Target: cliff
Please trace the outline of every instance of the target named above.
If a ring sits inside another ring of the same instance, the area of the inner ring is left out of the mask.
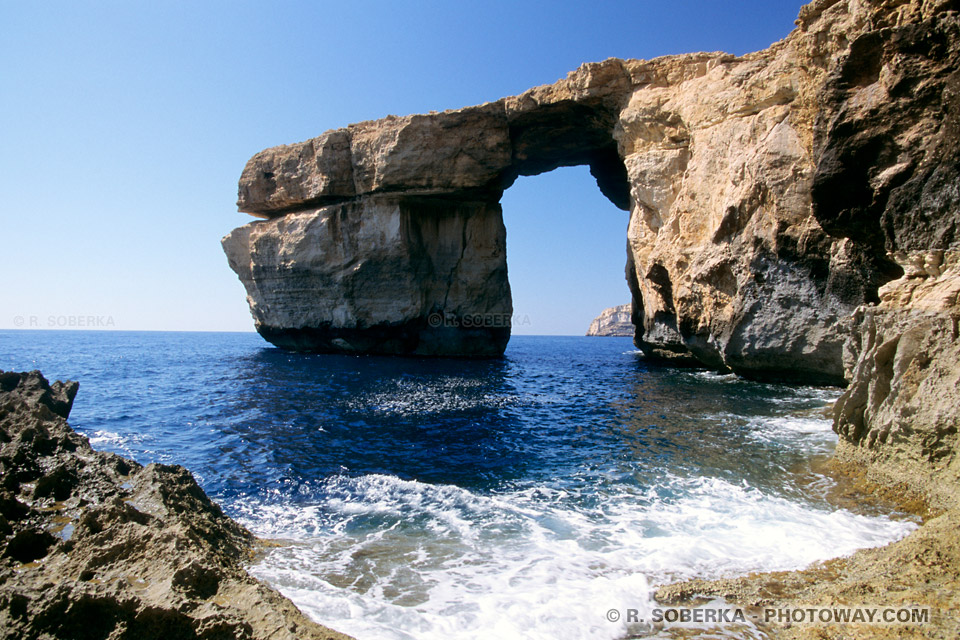
[[[632,321],[632,307],[629,303],[605,309],[599,316],[592,321],[586,333],[587,336],[633,337],[635,333],[635,328]]]
[[[116,455],[92,450],[86,438],[73,431],[66,422],[79,385],[75,382],[49,384],[40,373],[0,372],[0,636],[7,638],[165,638],[170,640],[210,638],[349,640],[305,618],[290,601],[248,575],[242,565],[252,557],[253,535],[223,514],[182,467],[152,464],[145,467]]]
[[[850,385],[836,409],[841,457],[870,464],[876,479],[918,481],[917,468],[955,483],[957,306],[955,261],[960,190],[960,21],[957,0],[818,0],[802,8],[793,33],[764,51],[743,56],[709,53],[585,64],[558,82],[472,108],[362,122],[301,143],[264,150],[249,161],[240,179],[239,208],[265,219],[240,228],[223,238],[224,250],[246,288],[257,331],[276,345],[299,350],[440,355],[497,355],[509,339],[510,300],[500,195],[517,177],[577,164],[588,164],[602,193],[630,213],[625,261],[638,345],[650,358],[704,365],[748,377]],[[949,493],[932,478],[916,490]]]

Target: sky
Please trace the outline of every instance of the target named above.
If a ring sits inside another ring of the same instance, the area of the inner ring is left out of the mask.
[[[480,104],[558,80],[582,63],[614,57],[645,58],[696,51],[723,51],[740,54],[765,48],[791,31],[801,1],[753,0],[732,3],[652,0],[579,2],[469,1],[262,1],[0,0],[0,329],[88,328],[118,330],[251,331],[252,325],[242,285],[228,266],[219,244],[221,236],[253,219],[236,211],[237,181],[247,159],[262,148],[300,141],[355,121]],[[585,166],[520,179],[503,196],[509,275],[514,296],[515,334],[581,334],[602,308],[630,301],[624,274],[627,216],[602,197]]]

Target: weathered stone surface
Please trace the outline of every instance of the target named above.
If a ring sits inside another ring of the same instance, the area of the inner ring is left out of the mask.
[[[605,309],[598,317],[593,320],[586,333],[587,336],[610,337],[634,337],[635,329],[632,319],[632,304],[626,304]]]
[[[512,304],[506,279],[505,234],[498,199],[516,177],[569,165],[588,164],[602,191],[623,209],[630,207],[625,172],[611,133],[622,91],[630,83],[621,61],[615,60],[584,66],[556,85],[534,89],[518,97],[460,110],[359,123],[300,144],[269,149],[251,158],[240,180],[240,209],[272,220],[237,229],[222,240],[228,260],[245,285],[257,330],[269,341],[286,348],[304,351],[483,356],[502,354],[509,338]]]
[[[394,117],[352,125],[348,129],[351,140],[351,149],[356,189],[360,194],[390,191],[440,193],[492,189],[494,201],[499,197],[501,175],[510,165],[510,136],[502,103],[498,102],[443,113]]]
[[[487,202],[465,202],[440,198],[382,195],[295,213],[239,228],[222,240],[231,265],[246,287],[257,331],[273,343],[292,350],[427,355],[500,355],[507,343],[512,310],[505,261],[505,233],[499,204]]]
[[[503,101],[458,110],[427,115],[391,116],[379,121],[367,121],[329,132],[306,142],[268,149],[255,155],[246,166],[240,180],[238,206],[240,210],[265,217],[274,217],[292,210],[348,200],[358,195],[396,191],[418,194],[476,191],[496,201],[500,195],[502,178],[511,164],[511,145]]]
[[[841,459],[865,463],[871,477],[884,483],[909,487],[941,508],[960,508],[960,458],[957,454],[960,419],[960,253],[936,251],[893,256],[903,267],[905,276],[880,288],[881,303],[859,309],[856,316],[858,331],[848,346],[851,384],[835,406],[836,429],[847,445],[837,451]]]
[[[754,377],[780,377],[842,383],[841,355],[850,313],[872,297],[880,280],[873,259],[858,244],[829,237],[812,215],[811,187],[815,169],[812,148],[817,96],[830,68],[843,56],[847,34],[861,28],[867,18],[845,3],[819,3],[819,7],[785,40],[762,52],[738,58],[722,54],[699,54],[630,65],[632,74],[648,82],[635,90],[620,115],[616,134],[633,194],[628,236],[630,283],[643,325],[636,342],[646,353],[680,362],[702,363]]]
[[[78,386],[75,382],[48,384],[40,373],[0,372],[0,638],[166,638],[170,640],[208,638],[344,640],[348,637],[325,628],[304,617],[290,601],[249,576],[241,565],[251,557],[252,535],[221,512],[183,467],[152,464],[145,467],[116,455],[92,450],[86,438],[74,432],[65,421]]]
[[[862,464],[872,479],[923,495],[934,504],[948,509],[960,505],[960,463],[957,459],[957,432],[960,421],[958,321],[960,192],[960,20],[956,1],[883,4],[871,7],[870,27],[851,37],[848,53],[831,71],[822,91],[814,144],[817,168],[812,187],[814,214],[831,235],[845,237],[873,257],[882,276],[876,303],[859,308],[853,319],[854,332],[845,352],[849,389],[836,405],[836,427],[842,438],[837,457]]]
[[[817,167],[813,188],[816,218],[831,235],[852,238],[878,252],[945,250],[958,244],[960,185],[957,180],[960,157],[960,27],[955,2],[900,3],[897,11],[876,11],[873,17],[874,28],[854,37],[848,55],[832,70],[821,96],[822,106],[817,119],[815,148]]]
[[[351,140],[347,130],[334,130],[302,143],[271,148],[258,153],[247,163],[240,180],[238,205],[240,209],[262,217],[269,217],[310,204],[320,205],[326,202],[336,202],[356,195],[350,149]]]

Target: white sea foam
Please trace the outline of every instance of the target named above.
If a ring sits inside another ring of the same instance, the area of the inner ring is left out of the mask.
[[[385,415],[398,416],[422,415],[450,411],[460,411],[480,408],[495,408],[519,403],[518,397],[505,395],[501,396],[483,393],[483,382],[475,378],[449,376],[428,381],[415,381],[400,379],[393,380],[382,389],[355,395],[347,404],[348,408],[359,411]]]
[[[696,370],[690,372],[689,375],[693,378],[709,382],[725,382],[732,383],[742,381],[742,378],[732,373],[721,373],[710,370]]]
[[[837,435],[833,430],[831,421],[827,419],[818,417],[789,416],[779,417],[757,417],[750,419],[747,423],[750,435],[754,440],[785,445],[805,451],[829,450],[837,442]]]
[[[117,433],[104,430],[97,430],[88,435],[89,443],[94,446],[99,445],[105,445],[119,447],[125,445],[128,439]]]
[[[484,496],[454,486],[425,484],[381,475],[332,478],[323,483],[309,507],[293,507],[283,503],[240,503],[241,519],[260,536],[290,540],[290,544],[276,548],[250,570],[275,586],[317,620],[363,639],[496,638],[619,638],[627,628],[604,618],[608,609],[649,609],[651,584],[692,576],[716,577],[757,570],[791,569],[897,539],[916,526],[909,522],[863,516],[844,511],[823,511],[717,478],[684,479],[664,476],[662,488],[646,490],[622,488],[586,501],[576,491],[543,486]]]
[[[142,436],[136,435],[124,435],[119,433],[106,430],[94,430],[96,431],[86,433],[91,446],[96,449],[118,452],[129,457],[135,457],[137,452],[142,448],[141,443],[146,439]]]

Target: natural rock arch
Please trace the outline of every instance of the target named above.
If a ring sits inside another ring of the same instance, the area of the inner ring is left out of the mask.
[[[622,205],[621,161],[629,183],[628,276],[637,344],[648,356],[703,364],[749,376],[850,384],[834,407],[838,459],[903,492],[905,485],[938,506],[956,504],[960,466],[956,452],[960,298],[960,18],[956,0],[885,2],[815,0],[802,8],[793,33],[764,51],[749,55],[701,54],[585,65],[556,84],[468,110],[358,124],[302,144],[268,150],[251,159],[241,181],[240,208],[270,219],[235,230],[224,239],[224,249],[247,289],[257,327],[269,339],[288,347],[333,350],[490,354],[503,349],[509,329],[459,326],[427,330],[433,308],[445,313],[510,313],[498,195],[515,176],[567,164],[590,163],[605,194]],[[616,163],[608,138],[616,140]]]
[[[223,240],[231,264],[245,285],[258,332],[276,345],[295,350],[425,355],[482,356],[501,355],[509,339],[512,308],[506,262],[506,236],[499,199],[519,175],[534,175],[565,166],[588,165],[601,191],[620,209],[630,210],[629,182],[614,136],[620,104],[631,81],[620,61],[585,66],[579,74],[584,86],[543,87],[514,98],[444,113],[385,118],[329,132],[303,143],[269,149],[251,158],[240,181],[239,209],[268,219],[237,230]]]
[[[235,230],[222,241],[231,265],[245,285],[257,330],[276,345],[301,350],[443,355],[497,355],[507,345],[511,309],[500,195],[518,177],[569,165],[589,164],[604,195],[629,211],[627,270],[638,346],[648,355],[682,363],[698,363],[747,375],[843,383],[845,344],[854,331],[856,307],[879,300],[879,286],[903,273],[898,264],[920,250],[933,251],[932,264],[956,245],[954,135],[954,48],[956,20],[949,3],[887,5],[829,0],[817,0],[802,9],[794,32],[768,49],[741,57],[716,52],[586,64],[557,83],[472,108],[359,123],[301,143],[264,150],[249,161],[240,180],[239,209],[267,219]],[[922,74],[925,90],[915,95],[911,89]]]

